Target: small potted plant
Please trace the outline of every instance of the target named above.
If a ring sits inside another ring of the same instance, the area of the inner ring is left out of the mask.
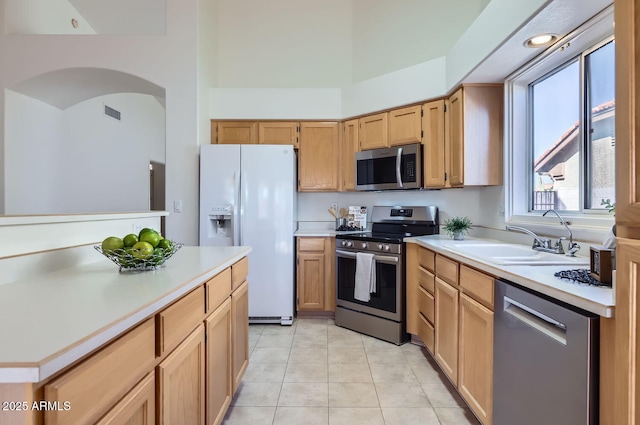
[[[465,234],[471,228],[472,224],[471,220],[467,217],[455,217],[450,219],[445,220],[443,230],[450,236],[455,240],[463,240]]]

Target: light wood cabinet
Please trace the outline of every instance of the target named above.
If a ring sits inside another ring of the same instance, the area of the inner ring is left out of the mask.
[[[447,186],[485,186],[502,184],[503,178],[502,157],[503,135],[503,90],[502,85],[471,85],[461,87],[446,100],[445,127],[445,146]]]
[[[206,333],[206,425],[220,425],[233,397],[233,387],[232,372],[233,368],[232,359],[233,352],[232,347],[232,324],[231,299],[227,298],[205,321]]]
[[[454,385],[457,385],[458,371],[458,325],[459,303],[459,293],[457,289],[437,277],[435,281],[435,353],[434,357],[442,369]]]
[[[422,109],[420,105],[393,110],[388,113],[389,146],[393,146],[414,143],[420,143],[422,138]]]
[[[341,176],[342,180],[341,191],[351,191],[355,190],[356,183],[355,176],[355,154],[358,150],[358,119],[346,121],[342,125],[341,152],[340,161],[341,159]]]
[[[296,148],[298,148],[299,122],[258,122],[258,144],[273,144],[292,145]]]
[[[440,188],[445,187],[446,177],[445,172],[445,103],[444,99],[438,100],[426,103],[422,107],[422,126],[423,136],[422,140],[423,148],[423,185],[427,188]]]
[[[122,399],[101,419],[95,425],[155,425],[155,398],[156,394],[155,379],[154,372],[150,373],[140,382]]]
[[[459,354],[458,387],[459,392],[484,425],[492,424],[493,382],[493,333],[494,313],[467,295],[460,293],[459,342]]]
[[[169,306],[156,315],[157,339],[157,355],[161,356],[174,348],[190,332],[197,326],[202,323],[205,312],[205,291],[204,286],[200,285],[191,292]]]
[[[322,312],[335,312],[335,275],[334,246],[335,238],[325,237],[297,237],[297,311]]]
[[[232,340],[232,373],[233,393],[235,394],[240,384],[242,378],[248,366],[249,358],[249,345],[248,336],[249,332],[248,313],[248,282],[245,280],[231,295]]]
[[[359,131],[358,135],[359,139],[359,151],[371,149],[388,147],[388,113],[384,113],[370,115],[359,119]]]
[[[493,306],[494,278],[491,276],[418,245],[409,243],[406,250],[407,308],[407,331],[420,337],[443,371],[454,384],[462,397],[484,425],[490,425],[492,421],[493,383]]]
[[[200,325],[168,356],[157,366],[158,390],[158,425],[182,424],[187,425],[204,425],[205,421],[205,344],[204,337],[205,333],[204,326]]]
[[[211,144],[254,144],[258,142],[258,122],[236,121],[232,121],[218,122],[212,121],[211,126]]]
[[[339,177],[340,173],[339,164],[340,148],[338,126],[338,122],[328,122],[306,123],[302,122],[300,126],[300,137],[298,159],[298,191],[338,191],[340,184]]]
[[[92,423],[102,416],[142,378],[153,367],[155,359],[155,330],[153,320],[149,319],[90,357],[86,360],[66,373],[45,385],[44,396],[47,401],[69,402],[71,410],[48,410],[44,412],[45,423],[59,425],[86,423]]]

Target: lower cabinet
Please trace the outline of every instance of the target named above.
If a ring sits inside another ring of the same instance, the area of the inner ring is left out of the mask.
[[[158,425],[171,425],[175,424],[190,425],[205,425],[205,331],[204,326],[200,325],[165,359],[157,366],[158,388]]]
[[[440,279],[436,277],[435,282],[435,359],[452,382],[457,386],[458,370],[458,314],[459,306],[458,295],[458,290]]]
[[[155,425],[156,421],[155,416],[155,400],[156,392],[155,377],[154,373],[150,373],[139,383],[100,420],[95,425],[119,425],[123,424],[130,425]]]
[[[248,282],[244,281],[231,295],[232,338],[232,350],[233,354],[232,363],[232,373],[233,393],[235,394],[242,378],[248,366],[249,357],[248,326]]]
[[[493,325],[494,321],[493,302],[494,277],[477,270],[415,244],[407,244],[407,328],[410,333],[416,333],[423,341],[443,371],[455,386],[462,397],[483,425],[492,425],[493,385]]]
[[[217,425],[221,423],[233,397],[232,364],[232,326],[231,299],[226,299],[205,321],[206,333],[207,337],[206,342],[206,425]]]
[[[33,421],[15,422],[23,424],[34,422],[43,425],[217,425],[221,424],[248,365],[249,357],[249,343],[247,261],[243,258],[164,308],[34,392],[33,399],[59,404],[61,408],[39,412]],[[65,410],[66,404],[74,408]],[[0,384],[0,395],[4,388]]]
[[[322,312],[335,312],[335,252],[334,248],[335,238],[327,237],[297,237],[297,286],[296,305],[297,311]]]
[[[460,294],[459,351],[459,361],[458,390],[468,404],[484,425],[492,424],[492,396],[493,388],[492,384],[493,362],[493,335],[494,313],[490,310],[465,294]]]

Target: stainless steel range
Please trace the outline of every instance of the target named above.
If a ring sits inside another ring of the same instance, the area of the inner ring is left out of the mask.
[[[405,318],[405,300],[404,237],[439,234],[438,217],[438,208],[434,206],[374,206],[372,214],[372,232],[336,235],[336,301],[335,324],[353,330],[399,345],[407,341]],[[362,301],[356,294],[356,274],[357,262],[364,259],[358,253],[372,254],[372,268],[375,279],[375,289],[370,293],[369,301]]]

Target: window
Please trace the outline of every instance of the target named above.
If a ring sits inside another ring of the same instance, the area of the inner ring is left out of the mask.
[[[566,211],[605,210],[602,202],[608,199],[613,203],[615,199],[615,70],[614,41],[610,40],[593,47],[529,84],[531,134],[529,138],[531,145],[532,161],[529,211],[544,211],[550,209]]]
[[[614,216],[607,211],[601,201],[615,202],[615,75],[615,46],[613,36],[613,6],[610,6],[542,52],[505,79],[505,216],[505,223],[523,226],[540,234],[551,236],[566,236],[566,230],[558,221],[542,214],[549,209],[556,209],[570,222],[574,238],[597,243],[602,241],[614,222]]]

